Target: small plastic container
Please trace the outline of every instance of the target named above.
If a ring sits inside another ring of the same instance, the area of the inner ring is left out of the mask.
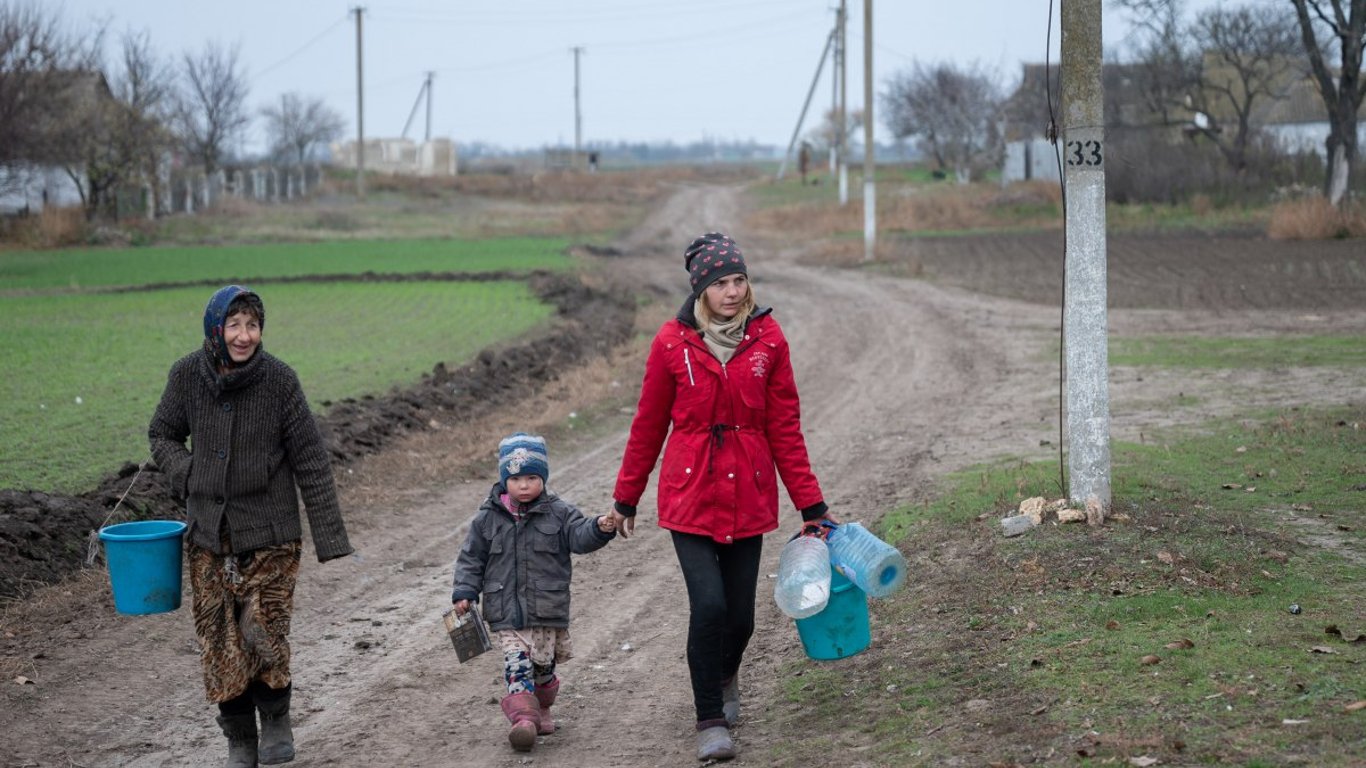
[[[777,580],[774,589],[774,598],[780,610],[786,615],[795,619],[806,618],[824,610],[830,597],[831,581],[830,554],[826,543],[816,536],[799,535],[786,544],[780,554]]]
[[[852,522],[839,525],[828,535],[831,564],[870,597],[877,598],[888,596],[903,585],[906,577],[906,562],[904,556],[894,547],[882,540],[858,523]]]

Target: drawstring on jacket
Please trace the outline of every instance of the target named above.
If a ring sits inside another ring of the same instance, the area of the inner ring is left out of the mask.
[[[712,451],[709,452],[708,459],[708,473],[710,474],[713,470],[714,458],[716,454],[721,448],[724,442],[724,434],[728,431],[739,431],[741,427],[720,423],[715,423],[709,429],[712,441]]]

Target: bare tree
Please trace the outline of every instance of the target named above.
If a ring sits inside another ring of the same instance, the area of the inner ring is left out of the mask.
[[[1133,52],[1135,87],[1144,102],[1145,114],[1155,116],[1159,125],[1170,126],[1189,122],[1191,95],[1199,91],[1201,57],[1197,46],[1191,38],[1189,27],[1183,21],[1184,3],[1180,0],[1118,0],[1113,5],[1131,12],[1131,19],[1138,30]]]
[[[960,182],[967,182],[974,172],[996,165],[1002,148],[1000,125],[1005,98],[998,84],[1000,79],[974,64],[963,70],[948,62],[930,66],[915,62],[910,70],[893,75],[881,99],[885,123],[898,139],[916,136],[923,151],[935,159],[941,170],[951,170]]]
[[[239,67],[239,47],[226,48],[211,41],[198,55],[186,52],[183,56],[183,81],[176,100],[175,123],[181,142],[188,153],[203,166],[205,173],[212,173],[219,168],[232,140],[244,130],[250,119],[245,107],[248,88],[245,73]]]
[[[1303,46],[1328,114],[1330,131],[1325,143],[1328,161],[1325,188],[1328,199],[1335,205],[1341,205],[1347,200],[1358,149],[1358,115],[1366,90],[1366,81],[1362,77],[1363,45],[1366,40],[1366,0],[1292,0]],[[1339,57],[1336,72],[1327,61],[1335,49]],[[1323,40],[1318,36],[1321,30],[1325,33]]]
[[[261,111],[266,121],[266,133],[274,155],[288,157],[291,161],[301,165],[306,162],[314,145],[340,137],[345,127],[343,117],[320,98],[311,98],[292,92],[281,95],[280,105],[264,107]]]
[[[146,32],[130,33],[123,35],[118,69],[98,82],[78,105],[70,117],[82,127],[74,139],[77,150],[64,164],[68,174],[81,190],[88,218],[101,213],[115,214],[115,196],[121,187],[137,183],[151,187],[155,196],[157,172],[164,152],[171,144],[171,134],[165,125],[174,81],[169,66],[156,56]]]
[[[1196,127],[1217,145],[1232,168],[1240,173],[1246,169],[1248,148],[1254,129],[1252,118],[1254,106],[1260,101],[1284,97],[1301,71],[1301,59],[1294,29],[1288,16],[1265,6],[1256,10],[1245,6],[1236,8],[1215,8],[1199,14],[1193,27],[1193,37],[1206,53],[1199,89],[1192,94],[1195,104],[1209,119],[1195,123]],[[1225,127],[1224,115],[1231,116],[1230,125]]]
[[[72,141],[79,127],[70,117],[75,103],[82,97],[80,85],[94,69],[102,31],[96,30],[85,34],[68,31],[58,13],[42,9],[35,4],[0,1],[0,171],[0,185],[22,181],[18,171],[25,166],[62,163],[78,152]]]

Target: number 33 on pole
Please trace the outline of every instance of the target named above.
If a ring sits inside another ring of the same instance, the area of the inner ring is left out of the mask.
[[[1066,164],[1070,167],[1089,169],[1099,169],[1103,167],[1104,152],[1100,131],[1094,129],[1077,131],[1069,136],[1065,142],[1065,152]]]

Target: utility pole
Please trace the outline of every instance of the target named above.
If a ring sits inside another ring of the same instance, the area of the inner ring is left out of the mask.
[[[872,10],[873,0],[864,0],[864,126],[865,148],[864,171],[864,260],[868,261],[874,259],[876,239],[876,211],[874,164],[875,166],[873,128],[873,31]]]
[[[432,94],[431,89],[434,72],[428,71],[423,85],[420,89],[409,116],[401,133],[401,138],[405,138],[420,105],[426,102],[426,128],[425,141],[431,142],[431,104]]]
[[[835,123],[838,117],[839,93],[840,40],[839,27],[839,9],[836,9],[836,19],[832,41],[832,56],[831,105],[829,115],[831,130],[828,154],[829,175],[833,181],[837,170],[838,136],[838,128]]]
[[[848,160],[848,67],[848,20],[850,16],[845,0],[840,0],[840,32],[836,50],[836,63],[840,65],[835,77],[839,80],[839,104],[836,108],[835,115],[836,129],[839,133],[835,140],[835,168],[840,180],[840,205],[847,205],[850,200],[850,164]]]
[[[365,8],[361,6],[352,7],[356,22],[356,71],[357,93],[357,168],[356,186],[358,199],[363,199],[365,195],[364,174],[365,176],[364,159],[365,144],[363,116],[364,112],[363,103],[363,56],[362,33],[362,19]]]
[[[434,71],[427,71],[426,76],[425,88],[426,94],[426,121],[425,142],[431,142],[431,129],[432,107],[433,93],[432,84],[434,76]]]
[[[830,55],[836,32],[833,28],[828,36],[814,76],[802,109],[780,166],[776,175],[777,180],[783,180],[788,161],[792,154],[793,147],[795,146],[826,60]]]
[[[574,46],[572,50],[574,54],[574,93],[575,115],[575,137],[573,167],[577,169],[579,167],[582,145],[580,94],[580,57],[584,50],[583,46]]]
[[[1072,503],[1086,506],[1089,523],[1100,524],[1111,504],[1110,423],[1108,392],[1107,305],[1107,275],[1102,63],[1102,0],[1063,0],[1061,7],[1061,65],[1066,214],[1064,331],[1070,480],[1068,493]]]

